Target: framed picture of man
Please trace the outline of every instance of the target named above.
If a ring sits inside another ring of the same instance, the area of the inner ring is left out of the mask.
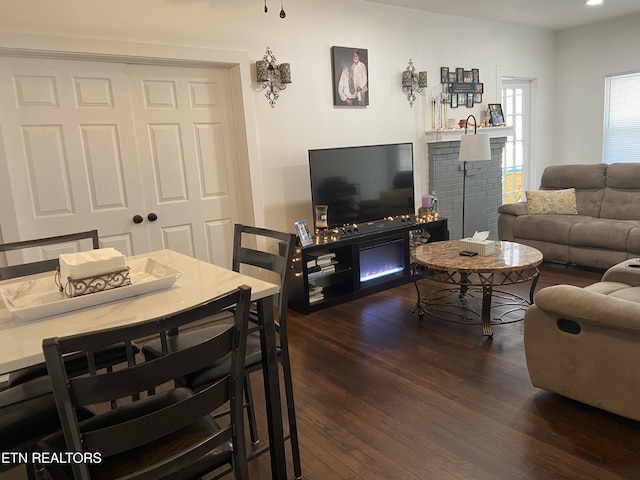
[[[331,50],[332,64],[334,106],[369,106],[368,56],[368,49],[345,47],[332,46]]]

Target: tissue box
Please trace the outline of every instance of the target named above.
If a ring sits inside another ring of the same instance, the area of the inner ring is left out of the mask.
[[[56,282],[61,290],[68,297],[73,297],[115,288],[131,284],[128,267],[124,255],[112,248],[106,248],[70,254],[60,254],[59,259],[59,266],[56,278]]]
[[[495,242],[491,240],[475,240],[471,238],[466,238],[458,240],[459,246],[459,251],[468,251],[475,252],[482,256],[491,255],[495,253]]]

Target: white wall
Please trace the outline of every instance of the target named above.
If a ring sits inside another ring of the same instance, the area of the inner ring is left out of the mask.
[[[556,39],[557,48],[556,61],[556,104],[554,108],[556,131],[553,163],[558,164],[587,163],[598,163],[602,162],[604,91],[604,80],[607,75],[640,70],[640,56],[637,49],[640,44],[640,14],[583,27],[558,32]]]
[[[251,62],[261,59],[267,46],[271,47],[279,61],[291,63],[293,83],[281,95],[276,107],[272,110],[255,82],[244,81],[243,90],[254,113],[255,145],[255,162],[251,175],[264,189],[254,191],[254,207],[257,225],[292,231],[292,221],[302,218],[311,219],[307,149],[316,148],[413,141],[417,177],[417,199],[428,185],[424,132],[428,117],[427,98],[423,95],[411,109],[400,87],[401,74],[411,57],[418,70],[428,70],[430,85],[438,83],[440,66],[478,68],[485,87],[484,104],[499,102],[499,73],[532,72],[538,77],[536,110],[542,112],[554,111],[554,33],[547,31],[440,15],[370,3],[359,0],[324,0],[320,2],[284,0],[287,17],[284,21],[278,17],[280,2],[269,0],[270,12],[264,15],[262,0],[93,0],[32,0],[26,1],[0,0],[0,31],[76,37],[114,40],[246,51]],[[331,46],[368,48],[370,85],[370,106],[358,109],[333,107],[330,53]],[[536,158],[552,158],[553,117],[539,125],[535,145]],[[480,108],[450,110],[455,118],[464,118],[473,111],[477,116]]]

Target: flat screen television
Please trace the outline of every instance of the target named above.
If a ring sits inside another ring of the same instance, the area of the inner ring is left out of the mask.
[[[413,159],[413,143],[407,143],[309,150],[309,159],[312,202],[315,223],[315,205],[327,205],[327,227],[332,228],[375,221],[388,217],[415,213]]]

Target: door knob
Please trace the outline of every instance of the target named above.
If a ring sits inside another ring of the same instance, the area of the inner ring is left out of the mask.
[[[149,213],[147,217],[150,222],[153,222],[157,220],[158,216],[154,213]]]
[[[144,220],[144,218],[140,215],[136,215],[133,217],[133,221],[135,224],[139,224],[143,222]]]

